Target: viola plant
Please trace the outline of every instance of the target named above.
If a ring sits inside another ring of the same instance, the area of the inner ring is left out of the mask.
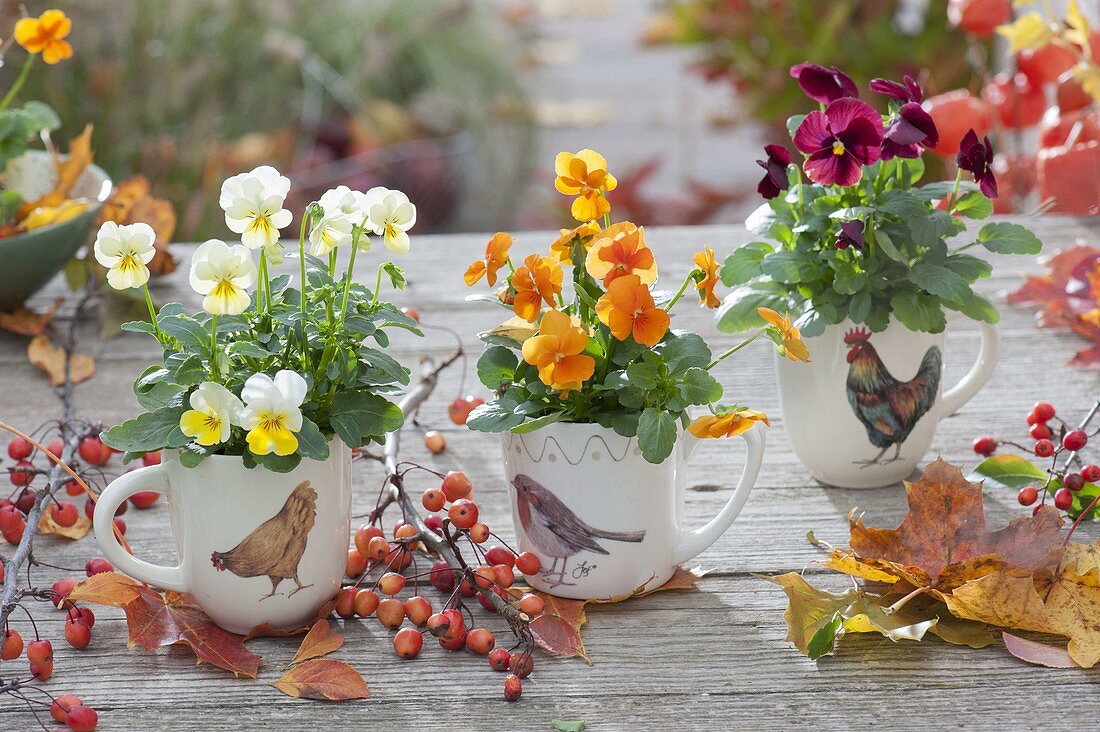
[[[134,394],[147,411],[103,433],[103,440],[130,460],[161,449],[177,449],[181,463],[191,468],[210,455],[240,455],[248,468],[260,465],[277,472],[288,472],[303,459],[324,460],[329,456],[329,442],[337,438],[352,448],[381,441],[404,422],[401,410],[387,398],[409,383],[409,371],[385,352],[393,327],[420,334],[416,321],[380,297],[384,278],[397,290],[406,284],[402,270],[391,262],[380,263],[372,289],[352,278],[356,254],[370,251],[374,236],[398,254],[409,250],[408,230],[415,221],[415,208],[403,193],[378,187],[363,193],[340,186],[305,208],[298,240],[298,287],[292,287],[293,276],[271,272],[285,259],[279,231],[291,223],[292,213],[283,207],[291,182],[267,165],[224,181],[220,199],[228,228],[241,236],[241,245],[211,239],[197,248],[191,260],[189,283],[202,298],[202,312],[191,315],[177,302],[155,309],[147,285],[155,235],[148,225],[104,223],[95,241],[94,256],[107,271],[108,284],[117,289],[142,288],[151,320],[126,323],[123,329],[153,335],[164,350],[162,362],[148,367],[134,383]],[[348,250],[348,268],[337,273],[338,251]]]
[[[808,353],[790,319],[766,310],[771,321],[740,343],[715,357],[700,335],[671,328],[671,312],[690,288],[698,295],[700,306],[714,309],[720,303],[714,294],[718,268],[712,248],[696,253],[691,270],[675,292],[658,291],[659,268],[653,251],[647,246],[644,228],[628,221],[612,223],[606,193],[617,185],[603,157],[590,149],[576,153],[560,152],[555,162],[557,191],[575,197],[571,210],[579,226],[562,230],[547,254],[531,253],[516,266],[511,257],[512,236],[497,232],[487,244],[484,258],[471,264],[463,277],[469,287],[485,279],[497,292],[470,298],[491,302],[514,313],[512,318],[480,337],[489,345],[478,361],[478,376],[497,398],[474,409],[466,423],[471,429],[489,432],[529,432],[556,422],[596,423],[626,437],[636,437],[645,460],[658,464],[670,456],[681,426],[701,437],[734,436],[760,422],[767,424],[767,416],[739,405],[721,405],[723,388],[709,371],[758,337],[765,336],[792,360],[807,360]],[[706,407],[711,412],[692,423],[687,413],[691,407]],[[570,271],[572,293],[565,292],[566,270]]]
[[[758,325],[758,307],[791,312],[805,337],[820,335],[827,325],[850,320],[875,332],[885,330],[892,317],[913,331],[941,333],[946,325],[945,309],[955,311],[977,320],[993,323],[1000,317],[994,305],[971,288],[974,283],[992,272],[989,263],[966,252],[977,246],[1001,254],[1038,254],[1042,245],[1036,236],[1022,225],[1005,222],[987,223],[973,239],[958,245],[948,243],[967,229],[963,219],[984,219],[992,213],[997,191],[991,143],[970,129],[961,140],[955,179],[918,185],[924,175],[923,152],[942,143],[935,122],[922,105],[923,91],[914,80],[873,79],[869,90],[886,101],[886,115],[861,99],[856,84],[841,71],[803,62],[790,70],[807,97],[817,102],[819,109],[789,118],[787,127],[800,160],[794,163],[789,147],[768,144],[760,164],[766,173],[757,190],[767,200],[747,219],[747,228],[762,239],[743,246],[726,258],[719,273],[724,284],[734,288],[717,313],[720,330],[740,333]]]

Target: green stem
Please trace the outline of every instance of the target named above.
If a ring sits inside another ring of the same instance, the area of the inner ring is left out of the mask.
[[[693,275],[697,270],[693,269],[687,276],[679,289],[669,302],[665,309],[667,312],[671,312],[674,306],[685,292],[687,288],[694,278]]]
[[[376,283],[373,294],[372,301],[372,306],[377,304],[379,300],[379,296],[381,285],[383,269],[383,265],[379,265],[376,275]]]
[[[214,314],[211,321],[211,379],[217,381],[218,379],[217,352],[217,326],[218,316]]]
[[[270,302],[267,294],[268,288],[268,282],[266,248],[261,248],[259,267],[259,286],[257,296],[257,308],[260,313],[265,312],[266,305]]]
[[[163,342],[162,335],[160,330],[156,312],[148,286],[146,283],[143,287],[144,294],[146,302],[155,334],[158,340]]]
[[[352,245],[347,272],[346,271],[343,293],[343,297],[341,309],[341,324],[345,320],[348,303],[350,287],[354,265],[358,249],[357,238]],[[377,301],[377,291],[375,294],[375,301]]]
[[[705,368],[709,370],[730,356],[753,342],[766,332],[766,328],[762,328],[753,335],[739,344],[734,346],[721,354],[709,363]]]
[[[963,170],[959,168],[956,173],[953,189],[948,199],[947,206],[948,211],[953,214],[959,188],[960,188],[962,174]]]
[[[23,86],[28,76],[30,69],[33,65],[36,55],[32,54],[27,57],[23,65],[19,75],[13,85],[0,103],[0,111],[5,110],[15,98]]]
[[[335,272],[337,260],[337,253],[334,248],[329,254],[329,273],[330,277],[335,277]]]
[[[307,278],[306,274],[305,241],[309,216],[303,213],[300,229],[299,246],[300,275],[301,279],[300,288],[300,311],[302,316],[300,325],[302,337],[302,361],[303,369],[308,371],[308,340],[305,329],[307,309],[306,296]]]

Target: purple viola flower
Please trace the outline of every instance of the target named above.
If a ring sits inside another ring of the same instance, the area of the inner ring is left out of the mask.
[[[881,114],[869,105],[856,99],[843,98],[830,103],[824,112],[814,111],[807,115],[795,132],[794,142],[798,150],[809,156],[803,168],[810,179],[818,184],[849,186],[861,180],[863,167],[880,160],[883,131]]]
[[[902,103],[913,102],[920,103],[923,99],[923,93],[921,87],[907,74],[901,82],[880,78],[873,79],[868,86],[874,92]]]
[[[757,162],[767,173],[758,185],[758,192],[766,199],[774,199],[784,190],[788,188],[789,183],[787,173],[787,167],[791,162],[791,154],[785,147],[778,145],[767,145],[764,149],[767,156],[767,160],[757,160]]]
[[[809,62],[805,62],[791,67],[790,72],[791,77],[795,78],[803,91],[808,97],[821,104],[826,105],[840,98],[859,98],[858,89],[850,77],[835,67],[829,69]]]
[[[997,184],[992,168],[994,153],[988,136],[983,140],[979,140],[974,130],[970,129],[964,136],[960,143],[960,149],[956,157],[958,167],[971,173],[978,184],[981,191],[988,199],[995,199],[998,195]]]
[[[895,157],[908,158],[918,158],[926,148],[933,148],[938,144],[939,134],[934,121],[918,102],[908,102],[903,104],[885,130],[881,156],[883,160],[889,160]]]
[[[836,248],[841,250],[853,247],[858,250],[862,250],[864,243],[864,222],[857,219],[853,220],[843,221],[840,225],[840,231],[835,242]]]

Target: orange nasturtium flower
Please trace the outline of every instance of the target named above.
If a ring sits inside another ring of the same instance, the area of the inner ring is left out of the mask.
[[[533,322],[538,319],[543,301],[550,306],[554,306],[554,297],[562,292],[563,272],[560,264],[549,257],[537,254],[532,254],[524,259],[524,265],[516,269],[511,280],[515,293],[513,301],[513,309],[516,314],[529,322]]]
[[[616,188],[617,182],[614,176],[607,172],[607,162],[603,156],[591,149],[584,149],[576,153],[562,152],[557,155],[555,161],[555,189],[564,194],[577,196],[572,203],[571,212],[575,219],[584,222],[594,220],[610,212],[611,208],[604,194]]]
[[[574,241],[587,239],[585,252],[591,244],[592,237],[600,233],[600,226],[595,220],[583,223],[574,229],[561,229],[559,237],[550,246],[550,253],[553,258],[564,265],[572,265],[572,250]]]
[[[514,239],[510,235],[504,232],[496,232],[486,246],[484,260],[471,263],[464,275],[464,280],[467,286],[472,286],[485,276],[490,286],[495,286],[497,279],[497,271],[506,264],[509,257],[509,251]]]
[[[61,10],[49,9],[36,18],[27,17],[19,20],[14,27],[14,36],[17,43],[30,53],[34,54],[41,53],[45,62],[52,65],[71,57],[73,53],[72,46],[64,39],[71,32],[72,22]]]
[[[706,415],[693,420],[688,429],[691,434],[699,438],[708,438],[731,437],[739,435],[747,431],[758,421],[770,427],[768,417],[763,413],[745,408],[736,408],[729,411],[715,415]]]
[[[785,356],[793,361],[799,361],[808,362],[810,353],[807,346],[801,338],[798,328],[792,325],[789,314],[782,316],[774,310],[760,306],[757,310],[760,316],[771,325],[777,328],[780,334]]]
[[[588,252],[585,265],[588,272],[592,277],[602,281],[606,289],[616,278],[628,275],[637,275],[643,284],[651,285],[657,278],[657,265],[652,252],[644,241],[644,229],[629,222],[621,222],[605,229],[593,242]]]
[[[537,367],[540,379],[544,384],[565,394],[580,388],[581,384],[594,374],[595,359],[583,353],[587,345],[588,336],[578,320],[556,310],[548,310],[541,320],[538,333],[523,342],[522,352],[525,362]]]
[[[662,339],[669,329],[670,321],[668,313],[655,305],[653,298],[647,286],[643,284],[637,275],[627,275],[614,280],[596,304],[596,312],[601,322],[606,325],[618,340],[623,341],[632,335],[635,341],[648,347],[653,347]]]
[[[718,265],[715,258],[715,254],[712,248],[708,247],[694,255],[693,261],[696,266],[703,274],[703,280],[695,282],[701,304],[709,308],[718,308],[722,302],[715,296],[714,290],[718,280]]]

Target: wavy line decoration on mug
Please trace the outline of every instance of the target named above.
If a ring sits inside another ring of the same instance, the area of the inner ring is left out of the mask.
[[[540,573],[551,587],[575,584],[566,581],[569,559],[583,552],[605,555],[610,553],[596,539],[640,544],[645,538],[646,531],[621,532],[598,529],[587,524],[550,490],[527,475],[519,474],[514,477],[511,484],[517,495],[516,505],[521,525],[528,538],[541,554],[552,559],[551,566]],[[578,579],[586,576],[597,567],[582,561],[577,563],[570,576]]]
[[[890,463],[900,460],[901,447],[914,427],[935,403],[942,374],[942,355],[938,346],[931,346],[926,352],[914,377],[907,381],[900,381],[891,374],[870,342],[871,334],[866,328],[854,328],[845,333],[844,340],[850,350],[846,356],[849,368],[846,384],[848,400],[856,417],[865,426],[870,444],[882,449],[873,459],[853,462],[863,467]],[[882,458],[892,445],[895,449],[894,455],[883,462]]]
[[[298,578],[298,568],[305,551],[309,534],[315,524],[317,494],[308,481],[304,481],[295,488],[277,514],[256,528],[232,549],[225,552],[213,552],[211,558],[213,566],[220,571],[228,570],[239,577],[245,578],[267,576],[272,584],[272,591],[260,599],[260,601],[276,595],[279,584],[286,579],[292,579],[298,587],[288,593],[287,597],[314,585],[303,585]]]
[[[616,456],[602,435],[593,435],[588,438],[576,459],[571,458],[556,438],[552,436],[542,436],[543,443],[537,456],[525,440],[528,435],[517,435],[509,434],[507,447],[510,451],[515,446],[517,454],[521,452],[520,446],[515,444],[517,439],[522,444],[522,449],[534,464],[538,464],[547,459],[552,462],[556,459],[554,454],[548,450],[551,441],[564,459],[571,465],[576,466],[582,463],[587,457],[596,460],[600,460],[600,453],[593,451],[589,455],[589,447],[593,441],[597,441],[603,445],[609,458],[616,463],[626,459],[634,442],[634,438],[625,438],[626,442],[621,455]],[[635,454],[640,454],[640,450],[635,446]]]

